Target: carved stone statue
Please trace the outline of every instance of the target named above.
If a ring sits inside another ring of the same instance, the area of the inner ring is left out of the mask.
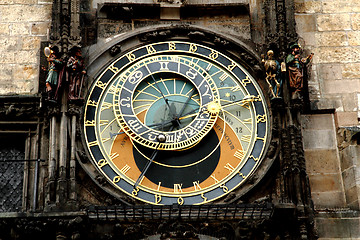
[[[44,53],[47,58],[48,64],[48,71],[46,81],[46,89],[48,100],[56,100],[55,93],[56,90],[59,82],[59,79],[62,75],[63,62],[60,58],[60,55],[57,47],[47,47],[44,49]]]
[[[287,57],[286,60],[287,68],[288,72],[288,76],[290,88],[291,96],[292,99],[302,99],[303,97],[303,71],[306,66],[311,60],[313,56],[313,52],[308,56],[305,58],[301,58],[300,53],[301,49],[300,45],[296,43],[290,46],[291,52]]]
[[[73,47],[70,52],[71,56],[69,58],[67,62],[67,79],[69,83],[69,92],[68,96],[69,100],[81,99],[81,90],[86,72],[84,69],[84,61],[82,57],[81,49],[77,47]]]
[[[278,98],[282,96],[281,91],[282,84],[281,71],[282,69],[280,63],[276,60],[274,58],[274,52],[270,49],[267,53],[267,58],[263,57],[262,61],[264,65],[266,72],[266,77],[265,79],[269,86],[272,98]]]

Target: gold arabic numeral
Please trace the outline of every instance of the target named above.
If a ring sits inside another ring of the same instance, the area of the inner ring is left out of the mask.
[[[233,92],[240,91],[241,89],[241,87],[239,86],[235,86],[231,88],[232,93]]]
[[[177,200],[177,201],[179,205],[183,205],[184,203],[184,199],[181,197],[180,196]]]
[[[107,160],[103,159],[100,159],[97,164],[99,164],[97,165],[101,168],[104,166],[108,164]]]
[[[205,203],[207,200],[207,199],[204,194],[205,193],[201,193],[201,197]]]
[[[257,115],[256,117],[257,123],[264,122],[266,122],[266,115],[265,114],[263,115]]]
[[[133,62],[136,58],[135,54],[131,53],[128,53],[126,56],[130,62]]]
[[[106,83],[104,83],[101,81],[97,81],[96,84],[96,86],[104,90],[106,86]]]
[[[116,152],[115,152],[110,155],[110,159],[113,160],[118,157],[119,157],[119,154]]]
[[[250,143],[251,139],[251,135],[244,135],[241,137],[241,141],[247,142]]]
[[[147,52],[150,54],[156,53],[156,51],[152,45],[148,45],[150,46],[146,46]]]
[[[119,68],[113,65],[112,64],[109,68],[109,70],[111,70],[114,74],[115,72],[115,74],[119,72],[121,70]]]
[[[160,203],[162,199],[161,195],[156,195],[158,194],[154,195],[155,199],[155,204],[156,204]]]
[[[112,183],[118,183],[121,179],[121,177],[119,176],[115,176],[112,181],[114,182]]]
[[[135,187],[137,188],[133,189],[132,194],[133,196],[137,196],[140,189],[138,188],[140,187]]]
[[[91,120],[90,122],[90,120],[86,120],[85,122],[85,126],[95,126],[95,120]]]
[[[231,63],[231,64],[227,66],[227,69],[231,71],[236,67],[236,63],[234,62]]]
[[[241,160],[243,159],[245,155],[245,151],[243,150],[238,150],[240,149],[236,150],[235,154],[234,152],[234,157],[235,157]]]
[[[103,111],[109,109],[111,109],[113,106],[113,104],[108,102],[103,102],[102,106],[101,104],[101,109],[99,110]]]
[[[197,46],[196,45],[192,43],[193,44],[190,44],[189,48],[189,52],[196,52],[197,50]]]
[[[200,186],[200,185],[199,181],[195,181],[193,182],[194,188],[194,190],[197,191],[202,189]]]
[[[212,51],[209,55],[210,58],[214,60],[218,58],[218,52],[212,50]]]
[[[227,163],[224,167],[224,168],[229,170],[231,174],[235,169],[230,163]]]
[[[130,166],[126,164],[125,166],[120,169],[120,173],[121,171],[124,175],[125,174],[132,168]]]
[[[99,125],[99,126],[103,126],[108,124],[109,122],[109,120],[100,120]]]
[[[88,146],[91,147],[98,145],[98,143],[95,139],[95,141],[90,142],[89,141]]]
[[[248,119],[244,119],[243,122],[245,124],[250,124],[251,126],[252,122],[252,118],[246,118]]]
[[[223,81],[229,76],[225,73],[224,73],[218,78],[222,81]]]
[[[168,44],[169,46],[169,50],[176,50],[176,43],[174,42],[169,42]]]
[[[98,104],[99,103],[93,100],[89,100],[87,103],[88,107],[89,106],[97,107]]]
[[[217,180],[216,178],[214,174],[210,176],[213,180],[214,178],[215,184],[219,182],[218,178]]]
[[[109,93],[114,94],[118,93],[120,90],[120,88],[118,88],[115,86],[111,86],[109,89]]]
[[[245,86],[250,83],[251,83],[251,81],[247,75],[246,78],[241,80],[242,84]]]
[[[225,184],[221,185],[220,187],[225,193],[229,192],[229,191]]]
[[[244,180],[246,177],[243,173],[239,172],[239,174]]]
[[[184,184],[174,184],[174,193],[182,193],[182,185]]]

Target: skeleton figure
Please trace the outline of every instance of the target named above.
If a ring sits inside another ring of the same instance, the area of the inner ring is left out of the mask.
[[[263,63],[266,71],[266,80],[269,85],[272,97],[275,98],[281,97],[281,88],[282,84],[281,73],[281,66],[278,61],[273,59],[275,53],[271,50],[270,49],[267,53],[267,59],[263,59]]]

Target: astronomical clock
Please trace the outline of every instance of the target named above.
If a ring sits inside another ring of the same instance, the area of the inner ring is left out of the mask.
[[[88,92],[83,113],[83,130],[86,149],[96,172],[106,179],[114,191],[145,203],[157,205],[195,205],[215,202],[230,193],[242,188],[243,184],[255,173],[264,159],[270,138],[270,114],[264,94],[257,81],[241,64],[230,55],[218,49],[201,43],[177,40],[171,41],[164,40],[153,43],[147,43],[134,47],[115,56],[95,75],[94,80]]]

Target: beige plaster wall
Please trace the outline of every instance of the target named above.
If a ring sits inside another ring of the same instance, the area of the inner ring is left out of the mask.
[[[43,40],[47,40],[48,29],[50,25],[52,0],[0,0],[0,95],[27,94],[36,94],[38,91],[39,65],[40,43]]]
[[[312,66],[311,79],[309,83],[310,91],[310,97],[313,101],[315,109],[336,109],[336,121],[339,126],[352,126],[358,124],[359,112],[360,86],[360,1],[356,0],[295,0],[295,8],[296,14],[297,30],[306,51],[315,53]]]

